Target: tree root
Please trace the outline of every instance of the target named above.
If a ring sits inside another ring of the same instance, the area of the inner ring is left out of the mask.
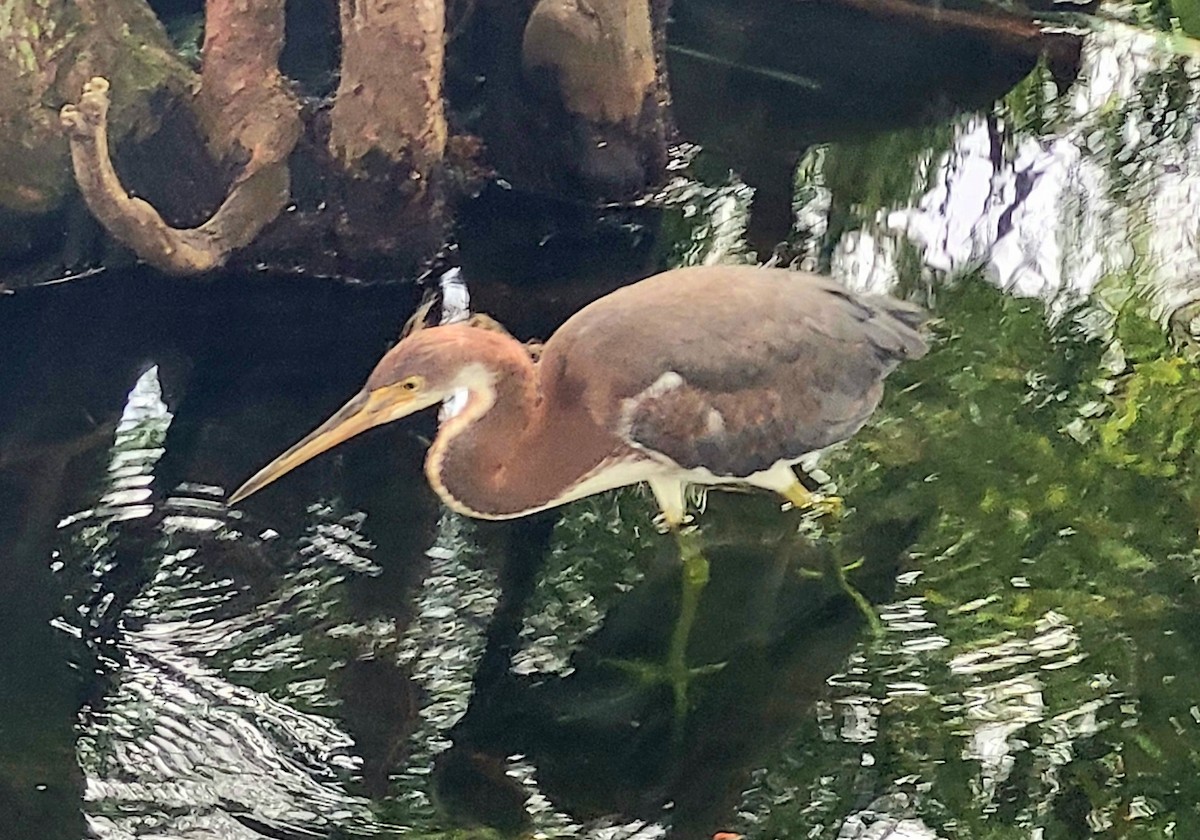
[[[284,209],[290,199],[290,176],[286,161],[302,132],[298,102],[284,82],[277,67],[284,36],[284,0],[247,4],[239,0],[210,0],[206,5],[206,33],[200,90],[191,104],[206,132],[208,151],[216,161],[239,164],[230,192],[215,213],[199,227],[183,229],[171,227],[150,202],[127,193],[112,164],[108,141],[109,81],[97,76],[85,84],[78,103],[62,107],[60,121],[68,136],[76,181],[90,210],[112,236],[132,249],[142,260],[168,273],[197,274],[221,266],[233,251],[245,247]]]
[[[443,160],[448,140],[442,93],[446,13],[444,0],[411,0],[405,4],[378,0],[340,0],[342,59],[340,85],[331,110],[330,152],[348,168],[354,169],[370,152],[381,153],[392,161],[408,161],[415,178],[423,177]]]
[[[170,274],[196,274],[220,266],[232,251],[250,244],[264,226],[279,214],[288,201],[290,185],[285,156],[273,164],[260,166],[256,172],[240,181],[212,217],[198,228],[179,229],[169,226],[151,204],[126,192],[110,160],[107,130],[107,115],[110,102],[108,80],[97,76],[85,85],[78,104],[63,106],[60,115],[63,128],[68,133],[75,176],[88,207],[110,233],[148,263]]]
[[[526,73],[542,70],[552,73],[566,109],[594,123],[633,124],[641,114],[646,97],[652,92],[657,77],[649,0],[540,0],[531,14],[523,36],[522,59]]]

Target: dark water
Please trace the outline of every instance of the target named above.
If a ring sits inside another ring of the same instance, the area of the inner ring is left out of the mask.
[[[892,289],[925,303],[936,316],[932,354],[894,375],[884,409],[852,443],[824,455],[812,474],[844,497],[850,513],[837,524],[812,520],[759,495],[711,493],[699,522],[711,568],[682,661],[688,672],[684,710],[665,668],[682,607],[678,547],[652,527],[652,502],[637,489],[602,496],[514,524],[473,523],[443,511],[419,471],[434,417],[372,431],[230,511],[224,493],[352,394],[414,306],[419,290],[262,275],[183,281],[125,270],[0,298],[0,838],[705,837],[728,830],[759,839],[1200,837],[1200,677],[1197,673],[1200,391],[1190,302],[1196,269],[1198,64],[1174,42],[1113,23],[1084,36],[1077,82],[1063,91],[1043,67],[993,103],[939,117],[889,115],[886,127],[801,120],[748,99],[720,122],[784,120],[796,134],[775,136],[779,159],[796,158],[786,226],[726,164],[765,158],[710,136],[711,152],[682,151],[672,184],[647,208],[592,210],[491,190],[464,211],[459,252],[474,304],[525,336],[543,335],[590,298],[667,265],[743,261],[771,250],[861,288]],[[724,56],[722,90],[750,84],[743,61]]]

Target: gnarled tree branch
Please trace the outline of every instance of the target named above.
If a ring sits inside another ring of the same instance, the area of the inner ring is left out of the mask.
[[[74,172],[83,197],[96,217],[114,237],[134,250],[140,258],[164,271],[181,274],[199,273],[222,265],[232,251],[249,245],[266,225],[276,218],[289,201],[290,179],[286,160],[301,134],[298,105],[276,68],[283,41],[283,0],[249,5],[232,0],[209,0],[206,9],[206,42],[200,94],[193,101],[201,124],[206,128],[209,151],[215,158],[241,163],[228,196],[210,219],[195,229],[172,228],[149,202],[127,194],[112,164],[108,144],[109,82],[98,76],[85,85],[78,104],[63,106],[60,120],[69,137]]]
[[[58,106],[75,98],[86,81],[96,74],[119,80],[120,94],[112,106],[111,129],[114,137],[144,136],[157,128],[158,118],[150,104],[162,94],[177,95],[189,93],[195,77],[175,53],[160,22],[146,3],[127,0],[40,0],[36,2],[8,2],[0,1],[0,143],[0,209],[40,215],[59,207],[71,188],[68,145],[59,126]]]

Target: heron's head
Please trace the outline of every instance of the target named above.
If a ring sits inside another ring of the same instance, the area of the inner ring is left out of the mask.
[[[325,422],[254,475],[230,496],[230,505],[238,502],[314,457],[371,428],[397,420],[438,404],[461,388],[482,389],[489,385],[489,372],[484,363],[491,338],[482,330],[459,326],[424,328],[404,338],[382,358],[368,378],[365,386]]]

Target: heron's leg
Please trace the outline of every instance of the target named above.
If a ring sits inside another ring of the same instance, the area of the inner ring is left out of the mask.
[[[686,483],[676,480],[660,478],[655,478],[647,480],[662,516],[663,521],[668,529],[677,533],[686,521]]]
[[[842,499],[837,496],[822,496],[809,491],[799,480],[790,466],[781,464],[760,475],[760,486],[768,487],[784,497],[798,510],[810,510],[820,516],[840,517],[845,509]],[[857,567],[857,563],[843,568],[835,559],[834,564],[838,584],[864,616],[873,634],[878,637],[882,632],[882,623],[867,599],[847,578],[846,572]]]
[[[681,733],[688,711],[687,694],[691,678],[707,673],[712,669],[689,669],[687,662],[687,649],[702,594],[710,579],[710,565],[703,553],[699,535],[694,529],[675,529],[676,540],[680,550],[682,583],[680,608],[670,640],[666,665],[666,677],[672,689],[674,705],[674,724],[677,734]]]

